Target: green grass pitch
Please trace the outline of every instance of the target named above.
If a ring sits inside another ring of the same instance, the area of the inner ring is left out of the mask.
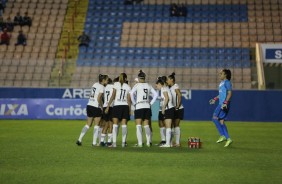
[[[224,149],[224,143],[218,144],[214,143],[218,137],[216,129],[212,122],[181,122],[182,138],[182,148],[160,148],[156,146],[149,148],[136,148],[132,147],[136,142],[136,136],[134,122],[129,121],[128,138],[128,147],[120,148],[120,135],[117,148],[92,147],[93,126],[83,139],[83,146],[78,147],[75,143],[86,121],[48,120],[0,120],[0,184],[24,183],[57,184],[69,183],[119,184],[130,183],[139,184],[148,183],[172,183],[176,184],[185,183],[272,183],[282,183],[282,123],[227,122],[229,132],[234,142],[230,147]],[[199,136],[203,142],[203,149],[187,149],[187,139],[191,136]],[[153,122],[154,135],[153,144],[159,142],[159,129],[156,122]]]

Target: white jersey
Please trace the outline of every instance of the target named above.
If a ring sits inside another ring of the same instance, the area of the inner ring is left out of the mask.
[[[116,91],[116,95],[114,101],[114,106],[123,105],[128,105],[128,98],[127,98],[129,93],[131,89],[129,85],[125,83],[121,86],[121,83],[119,82],[115,82],[113,87]]]
[[[136,104],[135,109],[137,110],[139,109],[150,108],[151,106],[155,101],[157,97],[157,93],[151,85],[147,83],[137,83],[133,88],[131,92],[130,91],[131,99],[131,100],[134,105]],[[154,95],[153,96],[153,98],[151,102],[150,101],[150,94]],[[134,95],[136,95],[136,99],[135,101]]]
[[[110,99],[113,93],[113,86],[115,85],[111,84],[108,84],[104,89],[104,102],[103,107],[107,107]],[[113,101],[112,104],[111,103],[110,107],[113,107]]]
[[[98,83],[94,83],[92,87],[92,90],[90,95],[89,100],[87,105],[93,106],[98,108],[99,106],[98,98],[99,94],[103,93],[101,94],[103,94],[104,90],[104,86],[97,82]]]
[[[164,92],[167,92],[168,98],[168,103],[165,109],[169,109],[174,107],[172,101],[172,95],[170,89],[166,86],[165,86],[161,88],[161,101],[162,107],[163,107],[165,99]]]
[[[178,104],[178,97],[176,92],[177,88],[178,90],[179,88],[178,84],[174,84],[174,85],[170,87],[170,89],[172,96],[172,102],[175,108]],[[179,109],[182,109],[183,108],[182,103],[179,107]]]

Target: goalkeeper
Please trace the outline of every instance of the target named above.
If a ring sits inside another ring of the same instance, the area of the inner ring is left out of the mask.
[[[226,118],[228,114],[230,107],[230,102],[232,94],[232,85],[230,81],[231,79],[231,71],[228,69],[222,69],[219,74],[221,81],[219,85],[219,95],[215,97],[208,102],[211,104],[215,104],[217,100],[218,102],[219,100],[218,105],[215,110],[213,114],[213,119],[212,119],[220,135],[220,137],[217,141],[217,143],[220,143],[226,141],[224,147],[227,147],[233,142],[229,136],[226,124],[225,123]]]

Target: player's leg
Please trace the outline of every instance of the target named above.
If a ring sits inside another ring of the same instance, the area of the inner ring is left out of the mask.
[[[105,125],[105,121],[101,118],[100,122],[99,123],[98,136],[98,145],[101,141],[101,136],[103,128]]]
[[[146,140],[147,140],[146,144],[149,148],[151,146],[150,142],[151,140],[150,136],[151,138],[151,132],[149,124],[149,120],[147,119],[146,119],[142,122],[144,122],[144,128],[146,136]]]
[[[159,123],[160,132],[161,142],[158,144],[159,146],[164,144],[166,143],[165,139],[166,141],[165,134],[166,130],[165,129],[165,125],[164,121],[163,117],[164,118],[162,113],[163,112],[159,111],[158,120],[159,118],[158,125]]]
[[[222,129],[224,136],[226,139],[227,140],[225,146],[223,147],[227,147],[233,142],[229,135],[227,127],[225,123],[225,119],[227,116],[229,109],[228,107],[226,110],[222,110],[219,115],[219,121],[222,128]]]
[[[136,132],[137,140],[138,141],[137,146],[142,147],[143,142],[142,131],[142,119],[140,118],[136,118],[138,119],[135,119],[136,128]]]
[[[184,109],[179,109],[175,111],[175,118],[174,122],[175,128],[175,145],[176,147],[180,146],[181,131],[180,128],[180,121],[183,120],[184,113]]]
[[[107,145],[110,146],[112,145],[112,135],[113,123],[110,119],[109,123],[109,127],[107,133],[108,136]]]
[[[97,146],[97,141],[99,134],[99,130],[100,126],[99,126],[101,119],[101,117],[95,117],[94,119],[95,127],[94,125],[93,140],[93,144],[91,145],[96,146]],[[98,141],[100,141],[99,139]]]
[[[126,119],[122,119],[121,123],[122,125],[122,147],[126,147],[127,132],[127,117]]]
[[[82,140],[86,133],[89,129],[91,126],[94,119],[93,117],[87,117],[87,121],[85,126],[83,127],[79,137],[76,143],[78,146],[82,145]]]
[[[220,136],[218,140],[215,142],[220,143],[226,140],[226,136],[225,138],[224,133],[220,122],[219,121],[219,116],[222,111],[221,106],[222,105],[218,105],[215,110],[213,114],[213,116],[212,120],[214,123],[217,129]]]
[[[170,143],[171,139],[171,131],[172,119],[166,119],[164,120],[165,124],[166,136],[166,144],[159,146],[162,147],[171,147]]]
[[[117,136],[118,126],[119,121],[118,118],[113,118],[113,127],[112,131],[113,139],[113,145],[111,146],[116,147]]]
[[[180,129],[180,125],[179,127],[180,123],[180,119],[175,119],[174,122],[174,128],[175,142],[174,146],[177,147],[181,146],[180,145],[180,134],[181,136]]]
[[[104,125],[102,130],[100,142],[100,146],[105,146],[105,140],[106,136],[109,126],[109,122],[104,121],[106,120],[100,120],[104,122],[103,125]]]
[[[149,122],[150,134],[151,132],[150,137],[150,145],[152,145],[153,134],[152,121],[150,116]]]

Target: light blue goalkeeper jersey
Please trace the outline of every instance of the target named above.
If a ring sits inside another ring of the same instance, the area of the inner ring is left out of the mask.
[[[223,103],[226,99],[228,91],[232,91],[232,85],[230,81],[226,79],[227,80],[221,81],[221,83],[219,85],[219,104],[223,104]]]

